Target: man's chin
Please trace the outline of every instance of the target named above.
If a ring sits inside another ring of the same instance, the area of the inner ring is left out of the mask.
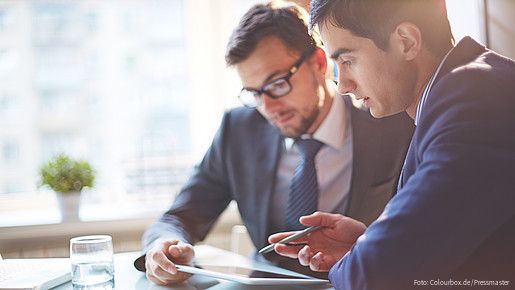
[[[401,112],[403,111],[401,110],[383,110],[381,109],[379,110],[372,107],[370,109],[370,114],[375,118],[383,118],[387,117],[392,116]]]
[[[377,108],[371,107],[369,109],[371,115],[375,118],[381,118],[386,117],[391,115],[393,114],[389,114],[383,110]]]
[[[294,139],[299,137],[308,132],[308,130],[312,123],[303,119],[299,122],[293,122],[293,120],[284,124],[281,125],[273,124],[281,133],[281,135],[288,138],[292,138]]]
[[[278,127],[279,131],[280,131],[282,136],[289,138],[293,138],[294,139],[299,137],[303,134],[305,134],[302,131],[288,126],[289,127]]]
[[[384,117],[384,115],[377,111],[372,108],[370,108],[369,111],[371,115],[375,118],[380,118]]]

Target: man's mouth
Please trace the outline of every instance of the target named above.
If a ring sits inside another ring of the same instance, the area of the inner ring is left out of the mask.
[[[362,101],[364,106],[368,107],[368,105],[370,98],[368,97],[359,97],[355,95],[354,94],[355,99],[359,101]]]
[[[279,124],[277,125],[285,123],[294,117],[294,113],[292,112],[285,112],[287,113],[277,114],[277,116],[273,118],[274,122],[274,123]]]

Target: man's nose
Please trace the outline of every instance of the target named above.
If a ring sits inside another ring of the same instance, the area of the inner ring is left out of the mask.
[[[352,93],[356,88],[356,83],[352,80],[346,77],[342,76],[341,72],[338,77],[338,93],[343,94]]]
[[[280,100],[276,99],[273,98],[264,93],[261,95],[262,101],[261,105],[263,110],[267,112],[271,112],[280,104]]]

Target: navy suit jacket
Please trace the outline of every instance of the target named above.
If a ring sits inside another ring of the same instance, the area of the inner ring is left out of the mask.
[[[419,289],[422,282],[428,287],[446,288],[452,278],[455,287],[462,289],[455,281],[464,283],[464,279],[491,280],[511,280],[511,289],[515,282],[515,62],[489,50],[467,36],[450,53],[436,79],[423,108],[406,159],[398,192],[387,205],[383,213],[367,230],[350,251],[331,270],[329,276],[336,289]]]
[[[226,113],[211,146],[185,186],[178,195],[171,208],[144,234],[143,244],[146,249],[154,240],[161,237],[176,238],[192,244],[205,238],[219,216],[232,200],[236,201],[243,221],[256,248],[261,248],[268,244],[267,239],[271,232],[269,225],[269,212],[276,171],[284,142],[279,130],[270,124],[256,109],[238,108]],[[404,113],[382,120],[374,119],[368,111],[354,106],[348,96],[336,96],[344,98],[346,105],[350,107],[350,116],[353,139],[353,164],[350,193],[347,209],[341,212],[368,224],[377,218],[394,192],[402,165],[414,128],[412,120]],[[265,257],[282,266],[299,271],[307,268],[299,265],[295,260],[281,257],[273,252]],[[134,263],[138,269],[144,270],[144,255]]]

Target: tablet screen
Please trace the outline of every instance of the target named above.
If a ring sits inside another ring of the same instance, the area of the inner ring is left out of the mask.
[[[310,279],[305,277],[293,276],[288,275],[269,272],[256,270],[242,267],[234,266],[227,266],[201,265],[196,265],[195,267],[211,271],[223,273],[227,274],[236,275],[247,278],[268,278],[291,279]]]

